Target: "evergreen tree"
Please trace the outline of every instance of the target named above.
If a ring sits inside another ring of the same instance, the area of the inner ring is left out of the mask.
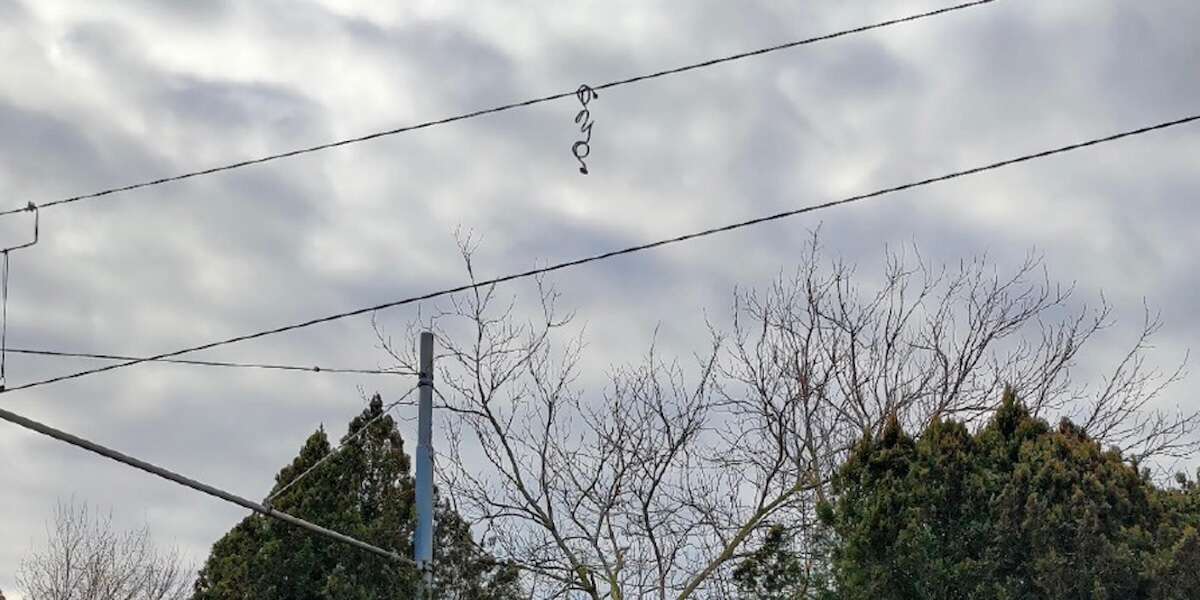
[[[760,546],[734,568],[732,576],[741,598],[759,600],[789,600],[819,598],[828,593],[829,579],[828,565],[821,553],[823,546],[803,554],[797,551],[789,528],[778,524],[769,528]],[[817,544],[825,542],[818,536]]]
[[[215,544],[195,584],[193,600],[229,600],[249,598],[287,598],[291,600],[411,600],[419,577],[414,567],[400,564],[317,536],[258,514],[244,519]],[[384,411],[378,394],[351,424],[342,450],[272,502],[280,510],[406,556],[411,554],[415,521],[414,490],[409,457],[404,451],[403,441],[390,415],[370,423]],[[515,570],[493,560],[473,543],[468,525],[443,502],[435,512],[436,527],[434,571],[438,598],[469,600],[516,598],[519,591]],[[278,473],[272,492],[282,488],[332,451],[324,430],[318,430],[310,436],[293,462]],[[369,423],[367,432],[351,436]]]
[[[866,439],[856,448],[834,482],[835,503],[821,511],[839,540],[831,557],[840,598],[979,598],[1178,599],[1199,597],[1196,493],[1159,490],[1114,450],[1106,451],[1065,420],[1056,431],[1028,414],[1010,391],[990,423],[974,436],[960,423],[936,421],[915,441],[893,424],[877,439]]]
[[[1200,486],[1181,476],[1178,489],[1159,489],[1115,450],[1105,450],[1066,420],[1056,429],[1029,414],[1010,391],[988,425],[973,435],[962,423],[933,421],[918,440],[908,436],[892,418],[879,436],[866,436],[853,450],[833,482],[833,500],[816,510],[833,541],[826,556],[832,576],[828,586],[815,586],[812,579],[796,578],[797,550],[768,536],[766,544],[734,573],[744,598],[940,599],[977,598],[1004,599],[1042,598],[1179,600],[1200,598]]]

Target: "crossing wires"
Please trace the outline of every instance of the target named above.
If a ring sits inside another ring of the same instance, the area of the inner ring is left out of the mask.
[[[575,96],[577,91],[573,88],[569,91],[560,92],[456,115],[325,143],[217,166],[59,199],[39,204],[38,208],[49,208],[222,172],[350,145],[530,106]],[[821,35],[662,70],[611,81],[590,87],[595,90],[603,90],[669,76],[749,58],[921,20],[992,3],[998,0],[979,0]],[[28,206],[0,211],[0,216],[26,211]]]
[[[191,489],[250,510],[256,513],[294,525],[331,540],[350,545],[401,564],[413,564],[412,560],[391,551],[326,528],[224,490],[201,482],[99,444],[0,408],[0,419],[91,452]]]
[[[339,445],[287,483],[269,495],[263,503],[269,506],[277,498],[296,485],[322,465],[340,453],[344,447],[368,431],[371,425],[380,420],[394,408],[404,402],[418,388],[414,386],[399,398],[381,409],[380,413],[361,425],[358,429],[344,438]]]
[[[198,366],[232,368],[339,374],[392,375],[411,376],[416,374],[408,370],[323,367],[318,365],[310,366],[264,363],[254,363],[204,360],[160,358],[162,359],[145,358],[146,362],[154,362]],[[11,353],[62,358],[80,358],[115,361],[138,361],[144,358],[121,354],[73,352],[41,349],[10,348],[6,350]]]
[[[803,214],[850,204],[986,172],[1010,166],[1187,124],[1200,120],[1200,113],[1172,120],[1002,160],[837,200],[802,207],[699,231],[610,251],[482,281],[477,281],[371,306],[356,309],[224,339],[147,357],[76,372],[7,388],[0,393],[33,388],[153,361],[176,357],[181,355],[300,329],[359,315],[420,302],[469,290],[527,278],[691,240],[759,225]]]

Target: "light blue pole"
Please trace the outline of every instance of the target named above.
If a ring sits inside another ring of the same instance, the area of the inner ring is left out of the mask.
[[[418,443],[416,450],[416,487],[415,491],[417,519],[414,541],[414,559],[421,574],[422,582],[418,587],[417,600],[423,600],[433,597],[432,564],[433,552],[433,514],[432,411],[434,334],[430,332],[422,332],[420,336],[419,357],[420,362],[419,383]]]

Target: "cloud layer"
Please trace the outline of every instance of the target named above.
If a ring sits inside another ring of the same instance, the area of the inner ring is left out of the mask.
[[[862,192],[1196,112],[1200,6],[1190,1],[1001,0],[984,8],[612,90],[596,100],[590,176],[578,175],[573,157],[575,100],[565,100],[326,152],[44,211],[40,245],[13,254],[8,333],[11,346],[140,354],[158,352],[458,284],[464,280],[452,234],[459,226],[483,236],[477,269],[487,276]],[[8,208],[389,128],[936,8],[935,1],[794,4],[695,2],[667,7],[638,2],[524,3],[467,10],[436,3],[302,2],[91,3],[0,0],[0,204]],[[1198,337],[1196,268],[1200,140],[1194,125],[964,180],[562,273],[552,279],[589,329],[588,384],[600,383],[607,365],[637,359],[660,324],[659,350],[686,356],[702,347],[704,317],[721,318],[733,286],[761,286],[794,263],[810,229],[820,224],[828,252],[876,269],[884,248],[913,242],[934,262],[988,251],[1003,269],[1037,247],[1056,279],[1077,282],[1084,298],[1104,292],[1124,320],[1082,369],[1094,373],[1125,346],[1145,300],[1167,320],[1153,359],[1170,367]],[[3,406],[251,497],[264,496],[276,471],[320,423],[339,435],[361,402],[358,387],[395,397],[412,383],[399,378],[218,371],[181,366],[145,365],[0,397]],[[112,509],[119,523],[147,521],[157,537],[199,560],[242,511],[4,424],[0,436],[0,587],[9,590],[21,556],[41,536],[55,499],[72,496]],[[350,367],[386,365],[366,319],[354,319],[222,349],[203,357]],[[9,356],[10,385],[95,365],[86,361]],[[25,214],[0,222],[4,241],[28,235]],[[416,307],[379,315],[394,330],[416,315]],[[1195,407],[1195,398],[1179,385],[1166,401]],[[528,295],[528,283],[504,289]]]

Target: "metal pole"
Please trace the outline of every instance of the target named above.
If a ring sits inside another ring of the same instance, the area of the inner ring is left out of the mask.
[[[433,357],[434,335],[430,332],[422,332],[420,336],[420,351],[418,442],[416,450],[416,487],[415,491],[417,519],[414,541],[414,558],[421,575],[421,582],[418,587],[417,600],[423,600],[433,597],[432,563],[433,555],[433,512],[432,413],[433,377]]]

